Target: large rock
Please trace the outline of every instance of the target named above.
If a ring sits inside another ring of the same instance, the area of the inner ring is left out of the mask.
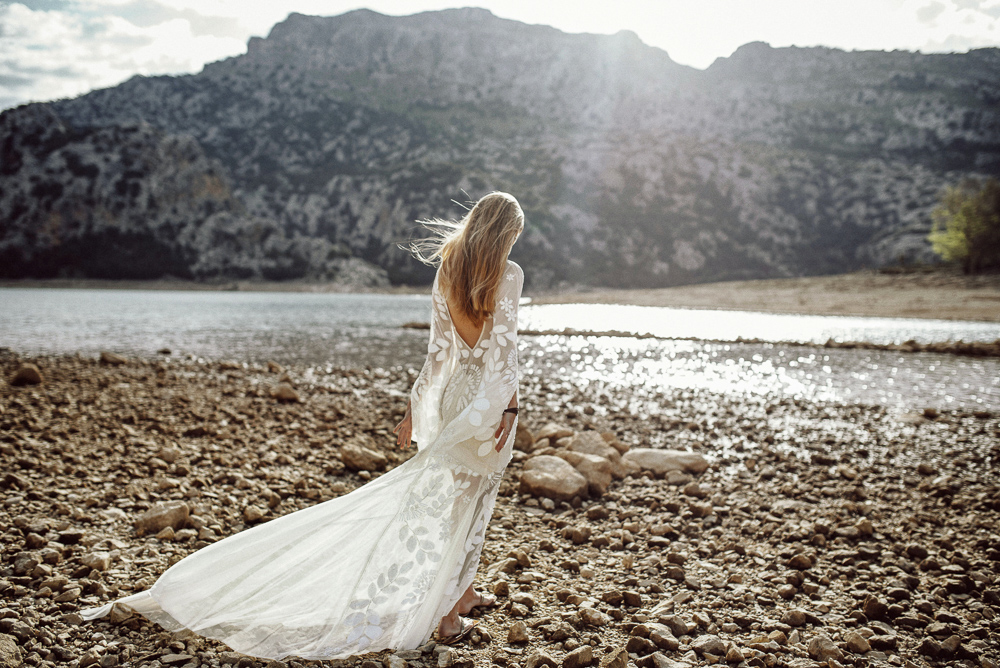
[[[520,479],[520,492],[542,497],[563,501],[569,501],[576,497],[586,498],[589,486],[587,479],[570,464],[562,458],[549,455],[540,455],[529,459],[525,462],[524,469]]]
[[[531,432],[524,423],[519,421],[516,429],[514,445],[513,444],[514,449],[524,452],[531,452],[534,448],[535,439]]]
[[[184,528],[190,516],[190,510],[186,503],[179,501],[169,501],[159,503],[146,511],[135,520],[134,527],[139,535],[155,534],[167,527],[172,527],[175,531]]]
[[[13,636],[5,634],[0,634],[0,668],[20,668],[22,665],[22,656],[18,646],[17,638]]]
[[[356,471],[378,471],[384,468],[388,462],[386,456],[381,453],[356,443],[346,443],[341,450],[341,458],[344,464],[349,470]]]
[[[692,473],[702,473],[709,467],[709,463],[702,455],[693,452],[674,450],[664,450],[648,448],[636,448],[626,453],[622,458],[623,462],[631,463],[638,466],[643,470],[648,470],[661,476],[670,471],[684,471]]]
[[[595,455],[570,451],[560,451],[556,455],[568,462],[587,479],[590,496],[599,497],[605,493],[612,480],[612,464],[608,459]]]
[[[608,443],[601,433],[594,431],[583,431],[575,435],[567,441],[566,448],[571,451],[603,457],[611,462],[613,478],[621,479],[630,474],[636,473],[639,469],[633,465],[624,461],[618,450]]]
[[[41,384],[43,380],[40,370],[35,364],[27,363],[20,366],[10,379],[10,385],[15,386],[24,386]]]
[[[542,427],[534,436],[536,441],[547,438],[553,443],[560,438],[568,437],[573,435],[574,431],[562,425],[551,422]]]
[[[609,445],[613,447],[622,455],[629,451],[630,447],[619,440],[614,432],[602,432],[601,435]]]
[[[620,460],[621,454],[608,443],[600,433],[596,431],[589,430],[575,434],[566,445],[567,449],[576,452],[599,456],[612,461]]]

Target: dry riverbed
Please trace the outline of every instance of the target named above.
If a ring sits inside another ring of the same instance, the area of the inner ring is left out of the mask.
[[[365,668],[505,667],[510,668],[667,668],[717,663],[732,666],[997,666],[1000,655],[1000,422],[996,414],[945,412],[922,406],[900,415],[876,406],[833,405],[785,399],[737,398],[697,391],[655,392],[642,388],[577,387],[552,377],[529,376],[522,382],[523,429],[489,529],[477,585],[499,593],[498,607],[484,611],[469,643],[455,649],[428,645],[420,650],[364,656],[332,664]],[[247,527],[348,492],[410,456],[393,448],[393,429],[416,370],[285,369],[220,362],[20,357],[0,355],[0,666],[296,666],[316,663],[255,661],[195,635],[169,633],[134,615],[80,625],[77,610],[149,587],[168,566],[198,548]],[[556,457],[588,472],[587,485],[562,498],[557,483],[524,472]],[[641,448],[695,452],[688,469],[657,473]],[[603,449],[615,475],[601,479],[581,453]],[[184,510],[151,527],[149,510],[166,501]]]
[[[942,269],[934,271],[892,274],[869,271],[827,276],[711,283],[670,288],[638,290],[594,289],[534,295],[534,304],[571,303],[599,303],[703,309],[724,309],[795,314],[919,318],[1000,322],[1000,274],[966,276],[954,270]]]

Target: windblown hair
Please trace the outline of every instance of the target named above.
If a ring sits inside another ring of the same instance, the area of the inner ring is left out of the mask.
[[[419,222],[434,232],[436,236],[411,243],[409,249],[420,261],[439,267],[438,275],[439,285],[451,304],[458,308],[479,328],[493,313],[497,294],[510,250],[524,228],[524,215],[516,199],[507,193],[493,192],[481,198],[458,223],[436,219]]]

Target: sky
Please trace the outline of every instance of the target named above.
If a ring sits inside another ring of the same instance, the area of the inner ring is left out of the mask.
[[[401,15],[460,6],[485,7],[500,17],[553,26],[564,31],[610,34],[626,29],[635,32],[645,43],[664,49],[676,62],[702,69],[746,43],[760,40],[775,46],[828,46],[851,50],[909,50],[927,52],[966,51],[971,48],[1000,45],[1000,0],[476,0],[449,2],[430,0],[372,0],[360,3],[347,0],[19,0],[0,0],[0,110],[26,102],[72,97],[96,88],[112,86],[136,75],[196,73],[207,63],[246,52],[248,37],[265,35],[291,12],[329,16],[364,7],[386,14]]]

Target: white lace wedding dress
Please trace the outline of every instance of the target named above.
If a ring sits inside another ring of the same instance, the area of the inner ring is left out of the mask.
[[[517,310],[524,276],[519,266],[508,261],[493,318],[487,321],[479,341],[471,348],[458,335],[436,280],[432,295],[432,322],[427,359],[411,391],[414,438],[419,450],[413,458],[353,492],[241,532],[195,552],[166,571],[149,590],[116,601],[171,630],[187,629],[223,642],[241,653],[275,659],[293,655],[308,659],[339,658],[375,650],[415,648],[425,643],[473,580],[503,472],[511,457],[513,430],[498,453],[493,434],[517,386]],[[113,603],[81,613],[89,620],[107,615]]]

